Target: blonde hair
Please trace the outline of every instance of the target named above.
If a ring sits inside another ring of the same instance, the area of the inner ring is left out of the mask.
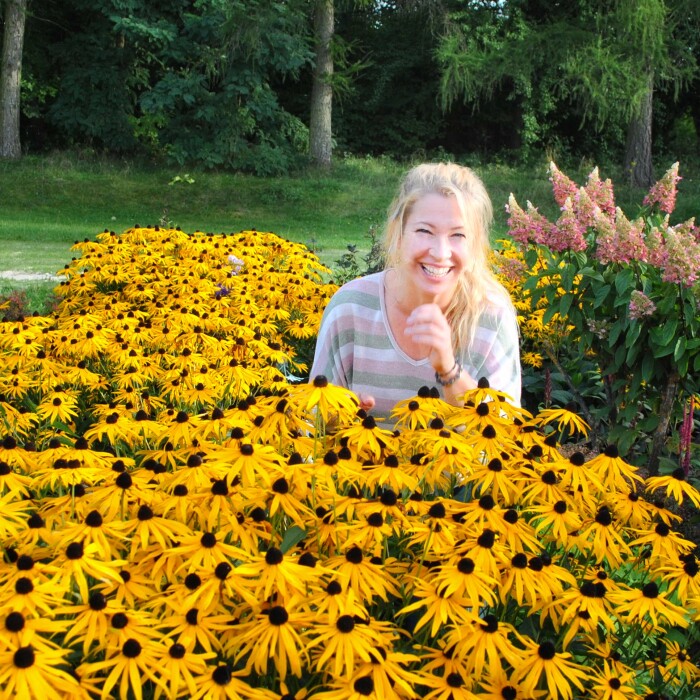
[[[470,168],[452,163],[424,163],[413,168],[404,177],[396,197],[389,208],[382,244],[386,268],[399,266],[401,259],[401,248],[405,223],[415,203],[425,195],[434,193],[455,197],[462,215],[468,242],[470,246],[469,258],[471,265],[463,268],[455,293],[445,312],[451,327],[453,346],[457,353],[469,350],[480,315],[494,302],[513,307],[508,293],[496,278],[492,270],[490,258],[491,250],[489,232],[493,217],[492,203],[481,179]]]

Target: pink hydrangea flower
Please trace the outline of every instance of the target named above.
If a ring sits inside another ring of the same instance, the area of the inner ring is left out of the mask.
[[[659,209],[667,214],[671,214],[675,208],[677,192],[677,184],[682,179],[678,174],[679,163],[677,162],[664,174],[663,178],[654,184],[642,202],[644,206],[651,206],[658,205]]]
[[[652,315],[656,309],[656,306],[652,300],[647,297],[644,293],[638,290],[634,290],[631,294],[629,306],[629,318],[632,320],[638,320],[644,317]]]
[[[601,212],[596,221],[596,227],[598,231],[596,256],[603,264],[614,263],[629,263],[633,261],[647,262],[649,253],[645,239],[644,222],[642,218],[630,222],[620,208],[616,208],[614,223],[606,214]]]
[[[662,270],[662,279],[667,282],[676,283],[688,287],[694,286],[700,275],[700,245],[695,238],[692,231],[679,227],[667,229],[665,236],[665,242],[666,258]]]
[[[595,167],[588,176],[588,180],[584,189],[589,197],[603,212],[613,217],[616,210],[614,198],[613,184],[609,178],[603,181],[600,178],[598,167]]]
[[[549,233],[554,226],[528,201],[526,212],[522,209],[511,192],[506,209],[509,215],[508,224],[510,232],[514,240],[523,245],[530,243],[541,244],[547,241]]]
[[[544,243],[552,250],[556,252],[561,252],[565,250],[582,251],[586,249],[587,245],[585,236],[586,228],[581,222],[572,204],[571,198],[568,198],[564,204],[561,215],[553,228],[549,230],[549,234]]]
[[[550,162],[549,168],[551,176],[549,178],[552,183],[554,196],[560,207],[563,207],[567,199],[575,197],[579,187],[567,176],[558,169],[554,162]]]

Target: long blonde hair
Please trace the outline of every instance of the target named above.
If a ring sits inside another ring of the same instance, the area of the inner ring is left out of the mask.
[[[513,307],[508,293],[496,278],[492,270],[490,259],[491,248],[489,232],[493,217],[492,203],[481,179],[470,168],[452,163],[424,163],[413,168],[404,177],[396,197],[389,208],[382,244],[386,268],[396,267],[401,261],[400,256],[405,223],[415,203],[425,195],[434,193],[455,197],[462,215],[470,251],[471,266],[465,266],[461,273],[456,291],[445,312],[451,327],[453,346],[456,352],[469,351],[479,318],[488,307],[495,303]]]

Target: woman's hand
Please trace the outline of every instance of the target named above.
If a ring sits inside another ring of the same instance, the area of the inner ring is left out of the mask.
[[[375,401],[374,397],[368,394],[360,393],[358,397],[360,404],[359,403],[360,408],[366,411],[370,411],[375,405]]]
[[[407,318],[404,332],[416,343],[426,346],[428,359],[438,375],[447,373],[455,366],[455,359],[452,344],[451,330],[448,322],[438,303],[428,303],[416,307]]]

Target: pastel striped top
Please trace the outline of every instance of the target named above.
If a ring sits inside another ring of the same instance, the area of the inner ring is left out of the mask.
[[[435,386],[435,372],[427,358],[415,360],[402,351],[392,334],[388,321],[384,295],[384,271],[351,281],[340,288],[331,299],[323,315],[310,376],[325,375],[331,383],[349,388],[354,392],[368,394],[375,398],[376,404],[371,413],[386,419],[397,402],[415,395],[421,386]],[[475,379],[486,377],[492,387],[510,395],[518,406],[521,394],[521,373],[517,321],[513,310],[495,302],[480,318],[472,344],[462,355],[460,360],[465,370]]]

